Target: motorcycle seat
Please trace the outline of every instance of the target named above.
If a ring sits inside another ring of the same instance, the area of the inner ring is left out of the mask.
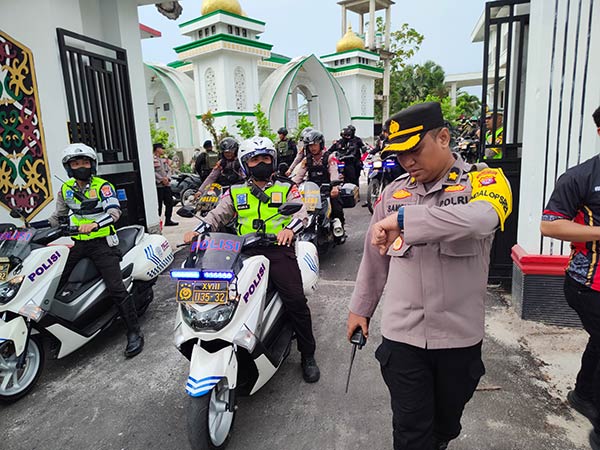
[[[68,279],[68,283],[79,283],[84,284],[96,278],[100,278],[100,274],[91,258],[83,258],[76,264],[70,275]]]
[[[135,245],[138,240],[138,235],[141,239],[141,235],[143,235],[144,231],[143,227],[139,226],[129,226],[117,230],[117,234],[119,241],[118,247],[121,252],[121,255],[124,255],[132,249]]]

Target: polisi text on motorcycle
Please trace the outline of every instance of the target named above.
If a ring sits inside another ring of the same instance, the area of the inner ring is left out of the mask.
[[[43,263],[38,267],[33,272],[28,275],[29,280],[32,282],[35,280],[36,276],[40,276],[52,266],[61,256],[59,252],[60,251],[56,251],[48,258],[46,262]]]
[[[255,278],[244,295],[243,296],[243,300],[247,303],[250,296],[253,295],[256,289],[260,283],[262,279],[266,269],[264,264],[261,264],[261,265]]]

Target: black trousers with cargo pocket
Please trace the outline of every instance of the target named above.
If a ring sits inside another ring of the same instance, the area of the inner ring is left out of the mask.
[[[481,357],[481,342],[471,347],[447,349],[424,349],[384,338],[376,353],[376,357],[380,363],[383,377],[390,392],[393,417],[394,450],[436,450],[441,442],[447,442],[459,436],[461,429],[460,421],[465,405],[471,398],[485,369]]]

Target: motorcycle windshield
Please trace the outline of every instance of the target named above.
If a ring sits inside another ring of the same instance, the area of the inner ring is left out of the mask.
[[[12,256],[22,261],[28,256],[31,251],[30,243],[35,233],[35,229],[19,228],[18,229],[10,230],[0,233],[0,258],[7,258]]]
[[[320,187],[314,182],[306,181],[301,188],[301,191],[304,203],[308,212],[312,212],[316,210],[322,208],[322,202],[321,198]]]
[[[199,252],[200,267],[202,270],[221,271],[235,271],[241,262],[241,253],[245,238],[225,233],[210,233],[200,240],[193,243],[191,247],[191,252]]]

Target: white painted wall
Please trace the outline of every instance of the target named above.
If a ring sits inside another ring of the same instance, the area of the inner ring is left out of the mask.
[[[530,48],[528,53],[521,186],[519,216],[518,243],[530,253],[557,254],[568,254],[568,245],[549,239],[544,239],[542,245],[539,230],[541,213],[554,187],[556,179],[567,169],[600,153],[600,143],[591,114],[600,104],[600,84],[598,80],[600,68],[600,6],[593,0],[582,0],[580,12],[578,2],[571,2],[567,11],[568,2],[553,0],[532,0],[529,37]],[[595,5],[591,16],[590,9],[592,1]]]

